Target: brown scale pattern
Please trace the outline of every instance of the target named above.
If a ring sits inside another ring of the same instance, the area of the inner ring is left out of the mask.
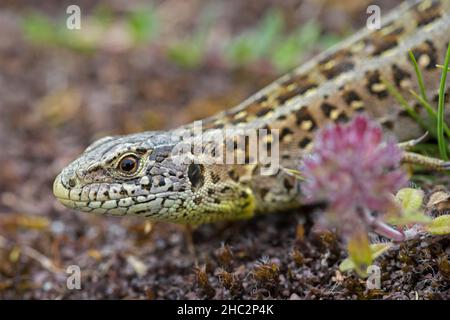
[[[415,7],[414,10],[416,20],[419,27],[422,26],[427,25],[432,22],[441,17],[442,15],[442,7],[441,9],[442,4],[441,1],[423,1],[423,3]]]
[[[302,148],[310,146],[315,130],[332,121],[346,121],[356,112],[365,112],[378,119],[385,129],[394,131],[403,126],[411,126],[411,134],[418,130],[405,119],[395,122],[395,116],[402,116],[402,109],[389,93],[382,81],[384,79],[392,83],[406,95],[411,88],[416,90],[414,72],[410,63],[407,49],[411,50],[423,71],[427,85],[431,86],[430,93],[436,89],[439,72],[435,67],[444,53],[445,46],[450,37],[450,1],[427,0],[417,1],[408,9],[401,10],[387,19],[380,30],[368,31],[344,44],[339,48],[320,56],[313,61],[285,76],[239,106],[207,120],[204,125],[205,129],[239,126],[245,128],[263,128],[280,129],[282,148],[293,145]],[[434,23],[445,20],[444,29],[432,32],[439,33],[419,41],[417,35],[428,34]]]

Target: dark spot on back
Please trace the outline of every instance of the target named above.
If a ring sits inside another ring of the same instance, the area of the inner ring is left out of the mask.
[[[284,137],[290,134],[293,134],[293,132],[290,128],[284,127],[281,131],[280,135],[280,139],[283,140]]]
[[[395,84],[397,87],[401,87],[401,83],[403,80],[411,78],[411,74],[397,66],[395,63],[392,67],[393,76]]]
[[[342,111],[338,116],[336,119],[336,122],[343,123],[349,122],[348,121],[349,119],[345,112]]]
[[[223,187],[220,191],[223,193],[226,193],[227,191],[231,190],[231,188],[227,186]]]
[[[211,172],[211,179],[213,183],[218,183],[220,180],[220,176],[217,174],[213,172]]]
[[[242,117],[242,118],[235,119],[231,121],[231,124],[236,125],[240,123],[245,123],[246,121],[246,117]]]
[[[258,117],[262,117],[268,113],[272,111],[272,109],[267,107],[262,107],[258,112],[257,110],[256,116]]]
[[[419,63],[420,64],[421,57],[424,55],[428,56],[429,60],[428,64],[424,67],[428,70],[438,70],[434,67],[437,63],[437,52],[436,48],[430,40],[426,40],[425,42],[412,50],[413,54],[415,58]]]
[[[308,76],[302,75],[293,75],[291,78],[281,84],[282,86],[287,87],[294,85],[294,88],[290,89],[288,92],[281,95],[276,99],[282,104],[296,96],[299,96],[305,93],[309,90],[316,88],[318,84],[308,79]]]
[[[347,50],[343,49],[339,51],[324,59],[319,62],[319,68],[322,74],[329,80],[335,78],[341,74],[350,71],[354,68],[354,64],[352,60],[352,53]]]
[[[371,41],[371,45],[375,48],[374,49],[372,53],[373,56],[378,56],[387,51],[391,49],[396,47],[398,44],[398,37],[395,32],[399,32],[396,30],[387,34],[382,34],[383,30],[378,30],[378,31],[372,34],[371,38],[367,39]]]
[[[364,106],[363,106],[361,98],[356,91],[352,90],[347,90],[349,91],[344,91],[343,96],[342,96],[347,105],[357,111],[362,111],[364,110]]]
[[[429,24],[442,16],[441,15],[440,5],[439,1],[432,1],[431,5],[423,9],[424,2],[419,3],[416,7],[414,11],[416,16],[418,26],[423,26]]]
[[[336,110],[337,108],[334,106],[328,103],[324,102],[320,107],[324,115],[328,118],[330,118],[332,111]]]
[[[285,104],[286,102],[295,97],[301,95],[304,91],[301,89],[303,88],[296,88],[292,90],[277,97],[277,99],[281,105]]]
[[[255,103],[261,104],[267,100],[268,98],[268,96],[267,95],[263,95],[254,101],[257,102]]]
[[[327,79],[331,79],[335,78],[341,74],[349,71],[353,70],[354,66],[354,63],[350,61],[345,61],[339,63],[331,68],[327,70],[322,70],[323,75],[324,74]]]
[[[371,72],[367,72],[366,77],[367,82],[366,87],[370,93],[376,96],[380,99],[386,98],[388,96],[388,92],[386,88],[382,90],[376,90],[375,87],[377,85],[383,85],[383,84],[380,77],[380,73],[377,71],[369,71]]]
[[[307,107],[302,107],[295,113],[296,117],[296,122],[299,126],[305,121],[310,121],[312,122],[312,126],[309,131],[311,131],[315,129],[317,125],[316,124],[315,120],[312,117]]]
[[[238,180],[239,182],[239,177],[235,171],[235,170],[232,169],[228,171],[228,174],[229,176],[232,180],[237,182]]]
[[[308,137],[304,137],[299,143],[299,147],[302,148],[304,148],[312,142],[312,140]]]

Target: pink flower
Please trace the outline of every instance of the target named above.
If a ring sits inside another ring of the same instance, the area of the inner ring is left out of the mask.
[[[366,224],[361,212],[372,211],[383,213],[391,211],[394,205],[392,194],[407,183],[407,175],[400,169],[401,151],[393,140],[384,141],[382,131],[378,124],[370,121],[364,116],[357,116],[348,124],[344,125],[338,124],[330,126],[318,132],[314,142],[314,146],[310,156],[305,158],[301,170],[305,180],[302,190],[308,201],[314,202],[320,201],[328,203],[328,222],[336,222],[340,227],[358,228],[362,225]]]

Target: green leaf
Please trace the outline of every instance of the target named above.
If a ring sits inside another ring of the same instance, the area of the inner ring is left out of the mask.
[[[435,122],[437,121],[437,116],[436,112],[431,105],[415,92],[415,91],[411,89],[410,92],[419,102],[427,111],[429,114],[431,119]],[[450,129],[444,121],[444,130],[447,136],[450,138]],[[435,128],[429,128],[434,130],[431,132],[433,136],[437,136],[437,133],[435,132]]]
[[[392,243],[376,243],[370,245],[372,253],[372,259],[376,259],[392,247]]]
[[[311,46],[320,40],[321,30],[320,24],[314,21],[309,21],[303,25],[299,30],[297,34],[299,43],[302,46]]]
[[[250,35],[246,34],[237,37],[232,40],[228,46],[226,50],[228,56],[231,62],[236,65],[245,65],[245,64],[255,60],[257,57],[253,44],[252,46],[253,41]]]
[[[366,271],[368,266],[372,264],[372,252],[369,243],[368,237],[366,233],[357,233],[350,239],[347,246],[348,250],[349,256],[354,266],[355,271],[357,272],[359,276],[364,277],[366,276]]]
[[[345,272],[350,271],[355,269],[355,266],[352,260],[348,257],[341,262],[339,266],[339,270],[342,272]]]
[[[296,36],[290,36],[284,41],[280,45],[273,53],[272,59],[276,67],[280,70],[284,71],[293,68],[297,64],[301,57],[302,53],[302,49]]]
[[[55,43],[57,38],[54,25],[47,17],[41,14],[37,13],[32,13],[25,17],[22,22],[22,28],[26,37],[31,41],[37,43]]]
[[[437,137],[440,154],[442,159],[446,161],[448,160],[446,141],[444,135],[444,112],[445,98],[446,84],[447,72],[450,62],[450,44],[448,44],[447,51],[444,63],[443,71],[441,75],[441,80],[440,84],[438,104],[437,121]]]
[[[200,64],[203,56],[203,52],[201,47],[194,43],[187,41],[183,41],[185,42],[180,42],[175,44],[168,49],[168,56],[171,60],[177,64],[182,67],[189,68],[194,68]]]
[[[411,211],[420,209],[423,203],[424,193],[421,189],[407,188],[403,188],[398,191],[395,197],[398,202],[399,202],[404,210],[411,210]]]
[[[424,121],[415,110],[415,109],[411,107],[411,106],[405,98],[400,92],[392,83],[387,80],[383,78],[381,78],[382,83],[386,86],[386,88],[391,95],[395,98],[400,105],[404,107],[410,117],[416,121],[421,127],[428,131],[432,133],[433,131]]]
[[[321,30],[320,25],[313,21],[309,21],[289,35],[283,39],[279,39],[277,46],[272,48],[272,60],[275,66],[280,70],[285,71],[294,67],[299,64],[300,59],[306,48],[310,48],[322,40],[321,35]]]
[[[390,217],[386,219],[388,223],[397,226],[403,226],[416,223],[419,224],[426,224],[430,222],[431,218],[425,215],[423,212],[419,211],[414,211],[416,212],[410,212],[406,214],[397,217],[397,216]]]
[[[105,28],[110,26],[114,21],[114,13],[111,8],[105,5],[101,4],[100,3],[93,11],[92,18],[97,22],[101,24]]]
[[[276,42],[282,37],[281,31],[282,32],[284,25],[284,20],[281,11],[277,10],[270,10],[266,15],[259,28],[256,32],[254,36],[254,40],[253,44],[256,56],[258,57],[267,56],[270,51],[276,46]]]
[[[325,49],[327,49],[341,42],[344,37],[339,35],[333,34],[323,34],[325,35],[321,35],[320,40],[321,47],[322,47]]]
[[[375,244],[371,244],[370,247],[371,254],[372,260],[374,260],[390,249],[392,247],[392,243],[377,243]],[[344,259],[339,266],[339,270],[342,272],[350,271],[356,269],[355,264],[351,257],[347,257],[349,258]]]
[[[426,230],[431,233],[435,235],[443,235],[450,234],[450,215],[442,215],[432,220],[430,224],[426,226]]]
[[[156,26],[156,17],[154,9],[150,7],[150,8],[138,10],[129,13],[127,20],[130,29],[134,39],[137,42],[145,41],[151,38],[155,34]]]
[[[387,217],[386,221],[391,224],[396,225],[406,225],[414,223],[418,223],[423,224],[431,222],[431,217],[426,216],[421,208],[423,203],[424,196],[424,192],[420,189],[408,188],[403,188],[397,192],[395,197],[397,202],[401,205],[402,210],[402,214],[398,216],[393,216]]]

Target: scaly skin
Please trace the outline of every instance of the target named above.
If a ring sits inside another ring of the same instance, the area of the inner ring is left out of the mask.
[[[303,153],[310,148],[315,131],[331,122],[345,121],[357,112],[364,112],[380,123],[387,133],[395,135],[400,142],[420,136],[423,132],[389,93],[381,79],[391,82],[401,93],[413,101],[408,89],[418,90],[414,72],[407,51],[412,50],[424,74],[428,95],[434,100],[436,96],[441,72],[435,65],[442,62],[450,35],[450,1],[437,1],[417,1],[413,4],[400,6],[386,17],[380,30],[363,30],[333,49],[327,51],[265,88],[234,108],[203,121],[203,129],[233,129],[267,129],[270,134],[261,141],[268,144],[279,129],[280,165],[285,168],[297,168]],[[186,164],[175,161],[174,148],[181,140],[173,135],[174,131],[163,132],[155,131],[122,136],[104,138],[94,143],[76,160],[63,170],[54,182],[54,194],[65,206],[92,213],[122,216],[134,214],[155,220],[194,224],[230,219],[250,218],[254,213],[278,211],[299,207],[299,186],[285,170],[280,170],[271,176],[260,173],[261,164]],[[248,151],[237,147],[237,151],[249,157]],[[181,128],[189,132],[193,130],[194,124]],[[418,110],[425,118],[424,110]]]

